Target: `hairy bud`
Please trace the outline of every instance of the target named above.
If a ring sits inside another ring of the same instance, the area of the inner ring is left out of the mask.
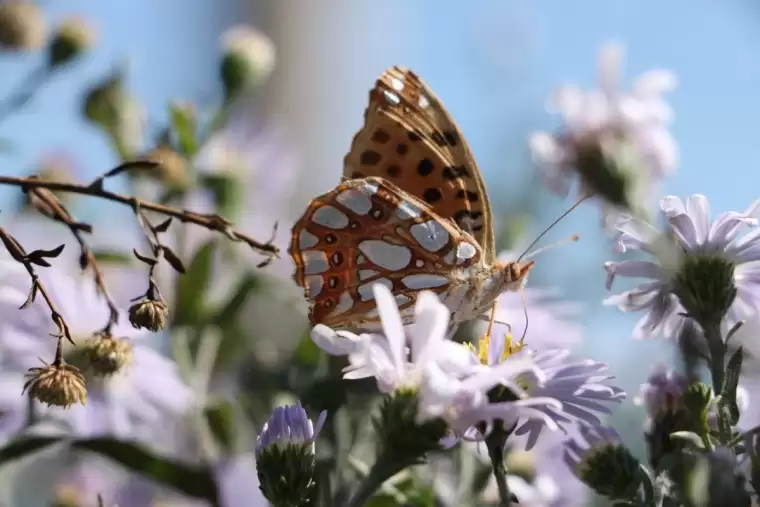
[[[55,67],[67,64],[75,59],[95,44],[96,35],[94,27],[85,20],[77,18],[71,18],[66,20],[60,25],[48,47],[48,59],[50,67]]]
[[[174,189],[183,189],[188,185],[190,173],[185,158],[169,146],[158,146],[144,156],[143,159],[160,164],[156,169],[147,173],[150,176],[160,181],[169,188]],[[147,174],[143,172],[138,174]]]
[[[228,100],[232,99],[248,89],[261,84],[268,78],[274,68],[275,60],[275,48],[273,42],[263,34],[247,26],[239,26],[231,29],[224,34],[222,42],[224,47],[224,53],[220,68],[220,75],[224,89],[225,97]]]
[[[43,14],[37,5],[29,1],[15,0],[0,2],[0,49],[11,50],[38,50],[45,44],[46,27]]]
[[[52,406],[67,408],[76,403],[85,404],[87,394],[84,377],[78,368],[61,361],[60,364],[48,364],[43,362],[44,367],[31,368],[26,375],[28,379],[23,388],[23,392],[28,391],[29,395],[40,402]]]

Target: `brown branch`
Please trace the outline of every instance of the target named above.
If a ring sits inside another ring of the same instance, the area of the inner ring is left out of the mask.
[[[95,197],[123,204],[134,208],[137,201],[140,208],[178,219],[184,223],[191,223],[223,234],[231,240],[237,242],[243,242],[269,259],[261,264],[262,268],[274,258],[279,258],[279,248],[270,241],[263,243],[239,231],[233,229],[231,222],[217,214],[203,214],[150,202],[138,200],[134,197],[108,191],[103,188],[103,180],[110,175],[117,174],[133,168],[143,168],[151,164],[156,167],[155,163],[140,161],[126,163],[109,172],[106,176],[98,178],[91,185],[86,185],[24,177],[0,176],[0,184],[16,186],[27,192],[32,189],[42,188],[54,191],[68,192]]]
[[[82,232],[91,232],[91,225],[76,222],[63,203],[50,190],[42,188],[33,188],[27,192],[34,207],[44,215],[67,226],[80,246],[80,257],[79,261],[80,267],[83,271],[90,267],[93,271],[93,276],[97,291],[105,298],[109,313],[109,318],[101,333],[110,336],[114,325],[118,322],[119,312],[107,288],[102,271],[89,245],[84,238]]]
[[[75,344],[72,338],[68,324],[56,307],[34,268],[34,264],[49,266],[44,257],[55,257],[61,253],[63,246],[49,252],[38,250],[28,254],[16,239],[0,227],[0,238],[13,259],[23,265],[32,279],[32,284],[27,299],[19,309],[24,309],[30,306],[35,300],[38,294],[42,296],[51,313],[51,318],[54,324],[58,327],[59,333],[53,336],[57,337],[59,342],[54,364],[59,364],[62,360],[60,350],[62,338],[66,338],[70,343]]]

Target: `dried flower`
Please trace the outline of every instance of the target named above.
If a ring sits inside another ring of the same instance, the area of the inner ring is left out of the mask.
[[[274,44],[269,38],[260,32],[248,26],[241,25],[232,28],[223,35],[222,42],[224,53],[220,68],[220,73],[224,89],[225,97],[228,101],[250,88],[261,84],[268,78],[274,67],[276,55]]]
[[[85,364],[87,368],[97,375],[106,377],[115,374],[131,364],[134,359],[133,355],[132,344],[128,342],[126,338],[114,338],[113,336],[98,334],[77,347],[79,349]]]
[[[44,45],[46,36],[46,27],[43,14],[39,7],[31,1],[19,0],[11,0],[0,3],[0,50],[34,50],[39,49]]]
[[[129,322],[137,329],[145,328],[153,332],[156,332],[165,328],[168,314],[168,306],[162,298],[153,299],[146,296],[134,303],[129,310]]]
[[[49,67],[55,67],[64,65],[74,60],[84,52],[92,47],[95,43],[96,34],[93,26],[85,20],[80,18],[70,18],[62,22],[49,44],[48,53]]]
[[[31,368],[27,374],[28,380],[24,386],[24,392],[28,390],[30,397],[50,406],[59,406],[65,409],[76,403],[85,404],[87,395],[84,377],[79,369],[60,360],[51,364],[43,362],[44,367]]]

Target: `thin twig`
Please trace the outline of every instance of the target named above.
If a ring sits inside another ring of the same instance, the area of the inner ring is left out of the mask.
[[[201,214],[188,210],[184,210],[151,202],[138,200],[139,205],[142,209],[158,213],[166,216],[175,218],[185,223],[191,223],[223,234],[232,241],[245,243],[258,252],[270,258],[258,266],[263,267],[273,259],[279,257],[279,248],[270,242],[263,243],[243,233],[232,228],[231,222],[217,214]],[[36,188],[44,188],[48,190],[75,193],[99,198],[127,205],[133,208],[137,198],[108,191],[103,188],[103,180],[112,175],[134,168],[141,168],[150,165],[156,168],[158,164],[144,161],[128,162],[119,166],[102,177],[98,178],[91,185],[84,185],[72,183],[24,177],[0,176],[0,184],[16,186],[26,191]]]
[[[0,122],[6,119],[14,113],[23,108],[47,82],[51,75],[50,69],[45,65],[34,70],[25,78],[17,89],[6,97],[0,104]]]
[[[52,251],[45,251],[37,250],[28,254],[18,241],[0,226],[0,238],[13,259],[23,265],[32,279],[32,284],[27,299],[20,308],[24,309],[30,306],[35,300],[38,294],[42,296],[51,313],[51,319],[58,328],[59,332],[53,335],[58,338],[58,350],[54,364],[59,366],[62,359],[60,352],[62,338],[66,338],[70,343],[75,344],[72,338],[68,324],[56,307],[46,288],[42,283],[35,269],[34,264],[49,266],[45,259],[47,257],[56,257],[63,251],[63,245]]]
[[[118,323],[119,311],[107,288],[102,271],[89,245],[84,238],[82,232],[91,232],[91,227],[87,224],[76,222],[63,203],[48,189],[34,188],[28,192],[36,209],[46,216],[65,224],[80,246],[80,257],[79,261],[80,267],[83,271],[90,267],[92,268],[94,281],[98,292],[104,297],[109,311],[109,318],[101,333],[110,337],[113,327]]]

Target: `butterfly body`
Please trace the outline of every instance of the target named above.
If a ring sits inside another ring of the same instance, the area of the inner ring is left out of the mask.
[[[534,263],[497,263],[490,205],[479,169],[463,135],[437,97],[412,71],[393,66],[384,72],[371,91],[363,127],[355,136],[350,150],[344,161],[343,182],[330,191],[313,199],[306,211],[293,227],[289,251],[296,265],[294,280],[301,286],[310,305],[309,317],[312,324],[321,323],[333,328],[369,331],[378,330],[380,321],[372,290],[374,283],[385,284],[393,293],[404,323],[411,323],[417,294],[425,290],[434,292],[451,311],[452,325],[476,318],[491,310],[500,292],[521,289]]]

